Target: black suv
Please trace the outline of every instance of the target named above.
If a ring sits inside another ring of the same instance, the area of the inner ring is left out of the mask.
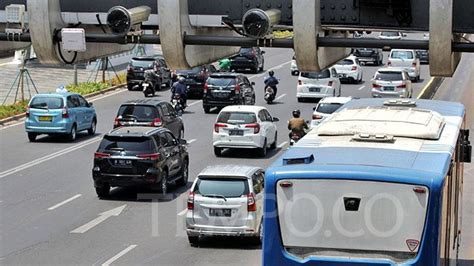
[[[383,64],[383,54],[382,49],[368,48],[357,48],[353,49],[353,55],[356,56],[361,64],[370,63],[371,63],[378,66]]]
[[[229,58],[231,60],[230,71],[235,70],[235,71],[239,70],[250,69],[252,72],[257,73],[264,70],[264,55],[265,51],[263,51],[258,47],[247,47],[249,48],[241,47],[238,54],[233,56]]]
[[[198,66],[188,70],[176,70],[173,75],[174,81],[180,76],[186,78],[185,83],[189,88],[188,95],[198,96],[202,98],[203,93],[204,85],[206,81],[209,76],[217,71],[213,65],[209,64],[209,65]]]
[[[137,100],[131,100],[121,104],[114,122],[114,128],[122,126],[140,126],[163,127],[169,129],[173,134],[179,138],[184,138],[184,124],[182,118],[177,113],[170,103],[165,101],[154,99],[141,99]]]
[[[189,158],[185,140],[175,138],[169,130],[162,128],[138,127],[122,127],[111,131],[104,136],[97,150],[94,155],[94,163],[92,172],[95,187],[97,195],[101,198],[109,196],[110,187],[143,187],[158,188],[164,194],[166,194],[170,183],[176,183],[181,186],[185,186],[188,181],[188,172]]]
[[[145,70],[154,70],[154,71],[158,78],[154,81],[155,91],[157,91],[162,87],[167,87],[171,88],[172,82],[171,72],[166,63],[163,57],[156,56],[146,56],[142,57],[133,57],[129,63],[127,67],[127,86],[128,90],[133,90],[137,85],[140,90],[140,84],[144,79],[144,74]]]
[[[216,107],[221,108],[230,105],[255,105],[255,94],[253,86],[255,83],[249,81],[247,77],[243,75],[235,73],[215,73],[209,77],[204,87],[203,104],[204,112],[209,114],[211,107]]]

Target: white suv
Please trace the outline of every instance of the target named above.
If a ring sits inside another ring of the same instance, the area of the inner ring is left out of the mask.
[[[214,152],[216,156],[220,156],[224,148],[257,148],[260,156],[266,156],[267,148],[275,149],[277,145],[277,127],[275,123],[279,121],[279,119],[271,116],[266,107],[256,106],[251,106],[238,105],[234,106],[227,106],[221,110],[214,125],[213,140]]]
[[[343,105],[348,102],[353,98],[351,97],[328,97],[321,99],[321,100],[313,109],[313,111],[311,123],[311,128],[312,128],[318,125],[326,118],[343,106]]]
[[[363,71],[358,59],[354,56],[350,56],[346,58],[342,60],[341,60],[334,65],[334,67],[338,75],[341,82],[346,82],[361,83],[363,79]]]
[[[341,84],[337,73],[334,67],[330,67],[332,68],[325,69],[319,72],[300,72],[298,80],[297,91],[296,96],[299,103],[304,99],[319,99],[330,96],[341,96]]]
[[[186,230],[190,244],[194,245],[198,244],[199,236],[241,236],[252,237],[260,243],[262,236],[263,198],[264,171],[261,167],[236,165],[219,165],[215,166],[209,166],[199,173],[192,186],[187,201]]]
[[[406,70],[411,79],[416,81],[420,80],[420,61],[416,54],[415,50],[401,49],[391,49],[387,64],[388,67],[398,67],[402,68]]]

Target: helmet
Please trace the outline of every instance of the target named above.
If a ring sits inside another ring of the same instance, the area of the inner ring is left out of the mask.
[[[300,110],[297,109],[292,112],[293,116],[293,117],[298,118],[300,117]]]
[[[269,73],[269,76],[272,76],[270,77],[274,76],[274,72],[275,71],[271,70],[267,73]]]
[[[181,76],[178,78],[179,83],[185,83],[185,78]]]

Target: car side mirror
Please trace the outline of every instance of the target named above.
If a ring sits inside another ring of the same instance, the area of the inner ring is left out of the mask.
[[[280,120],[278,118],[274,117],[272,118],[272,122],[277,122]]]
[[[93,103],[92,102],[88,102],[88,106],[91,107],[93,107]]]
[[[313,107],[313,111],[317,110],[316,109],[316,107]]]
[[[179,139],[179,144],[186,145],[187,143],[188,142],[184,139]]]
[[[266,53],[265,51],[261,51],[261,53],[262,55]]]
[[[407,34],[402,34],[403,37],[407,37]]]
[[[255,84],[255,82],[252,81],[251,84],[253,87]]]

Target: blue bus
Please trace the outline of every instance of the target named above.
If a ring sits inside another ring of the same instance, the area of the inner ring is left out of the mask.
[[[310,132],[296,144],[284,153],[266,170],[264,216],[263,265],[454,265],[457,261],[461,232],[461,202],[463,178],[463,162],[470,162],[472,150],[469,141],[469,131],[465,127],[465,110],[463,105],[457,103],[426,100],[408,100],[354,99]]]

